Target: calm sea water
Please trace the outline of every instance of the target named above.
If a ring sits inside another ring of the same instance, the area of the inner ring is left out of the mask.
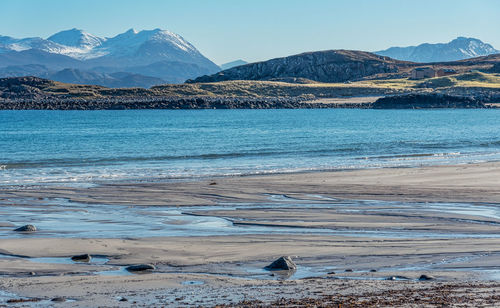
[[[350,168],[366,168],[464,163],[500,160],[500,110],[333,110],[178,110],[98,111],[0,111],[0,184],[87,183],[106,181],[150,181],[209,176],[291,172],[313,170],[332,170]]]

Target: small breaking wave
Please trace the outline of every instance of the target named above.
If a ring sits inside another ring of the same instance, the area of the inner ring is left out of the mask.
[[[411,160],[421,158],[425,158],[440,157],[438,158],[453,156],[458,156],[463,154],[460,152],[445,152],[443,153],[423,153],[401,154],[387,155],[373,156],[369,156],[357,158],[355,159],[362,160],[372,159],[389,160]]]

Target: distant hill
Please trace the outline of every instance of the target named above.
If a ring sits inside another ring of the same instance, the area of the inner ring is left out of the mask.
[[[111,38],[101,38],[78,29],[72,29],[57,33],[46,39],[36,37],[19,39],[6,36],[0,36],[0,73],[5,72],[5,67],[26,66],[32,76],[50,77],[47,72],[56,72],[65,69],[78,70],[80,75],[84,73],[96,76],[100,74],[129,73],[130,77],[122,74],[117,84],[113,83],[116,87],[133,86],[143,86],[148,83],[142,83],[147,78],[154,77],[154,80],[161,80],[172,83],[179,83],[189,78],[217,72],[220,68],[204,56],[192,45],[180,36],[169,31],[160,29],[137,31],[132,29]],[[100,78],[75,78],[83,83],[96,81]],[[0,74],[0,77],[11,76]],[[136,78],[144,74],[144,78]],[[40,71],[36,70],[38,64]]]
[[[75,84],[100,85],[113,88],[124,87],[135,87],[148,88],[155,85],[159,85],[165,83],[165,81],[159,78],[124,72],[116,72],[108,74],[106,73],[100,73],[89,71],[83,71],[76,69],[65,69],[48,75],[49,79],[61,82]]]
[[[485,43],[478,39],[472,38],[459,37],[447,43],[429,44],[427,43],[416,46],[402,47],[394,47],[384,50],[375,52],[375,54],[389,57],[400,60],[425,63],[455,61],[500,53],[500,51],[495,49],[492,45]]]
[[[9,66],[0,68],[0,76],[6,77],[29,76],[35,76],[66,83],[89,85],[99,85],[112,88],[127,87],[138,87],[149,88],[149,87],[166,83],[163,79],[155,77],[125,72],[110,72],[110,73],[95,71],[87,71],[74,68],[68,68],[61,70],[49,70],[46,66],[35,64],[31,64],[29,65]]]
[[[405,62],[367,52],[346,50],[330,50],[326,51],[310,52],[282,58],[277,58],[262,62],[258,62],[231,68],[212,75],[197,78],[187,82],[214,82],[232,80],[278,80],[284,78],[302,78],[322,82],[341,82],[359,79],[367,76],[384,73],[398,73],[398,66],[408,64]]]
[[[377,80],[354,82],[350,84],[339,83],[335,84],[295,84],[271,81],[228,81],[216,83],[201,83],[176,85],[170,84],[144,89],[139,88],[113,89],[99,86],[67,84],[34,77],[0,78],[0,110],[11,109],[25,110],[27,109],[72,110],[119,109],[227,109],[242,108],[247,109],[264,108],[268,109],[279,108],[385,108],[496,108],[500,107],[500,76],[476,72],[456,75],[449,86],[443,79],[431,89],[425,86],[426,81],[421,81],[402,79]],[[386,96],[375,101],[377,96]]]
[[[248,62],[240,59],[238,60],[233,61],[220,65],[220,67],[223,71],[224,70],[234,67],[247,64]]]

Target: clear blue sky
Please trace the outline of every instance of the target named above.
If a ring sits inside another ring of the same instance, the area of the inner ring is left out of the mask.
[[[255,61],[294,54],[307,51],[344,48],[373,51],[393,46],[415,45],[424,42],[446,42],[458,36],[476,37],[500,49],[500,1],[496,0],[285,0],[141,0],[0,0],[0,34],[17,37],[36,36],[46,37],[58,31],[75,27],[99,36],[109,37],[133,28],[138,30],[158,28],[167,29],[180,34],[194,45],[206,56],[218,64],[241,58],[248,61]]]

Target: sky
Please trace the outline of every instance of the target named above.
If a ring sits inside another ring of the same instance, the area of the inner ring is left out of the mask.
[[[59,31],[74,28],[82,29],[100,37],[112,37],[131,28],[138,30],[159,28],[178,33],[195,46],[203,54],[217,64],[221,64],[238,59],[254,62],[310,51],[333,49],[350,49],[370,51],[385,49],[392,46],[409,46],[426,42],[430,43],[447,42],[459,36],[478,38],[500,50],[500,0],[291,0],[69,0],[0,0],[0,34],[18,38],[38,36],[45,38]]]

